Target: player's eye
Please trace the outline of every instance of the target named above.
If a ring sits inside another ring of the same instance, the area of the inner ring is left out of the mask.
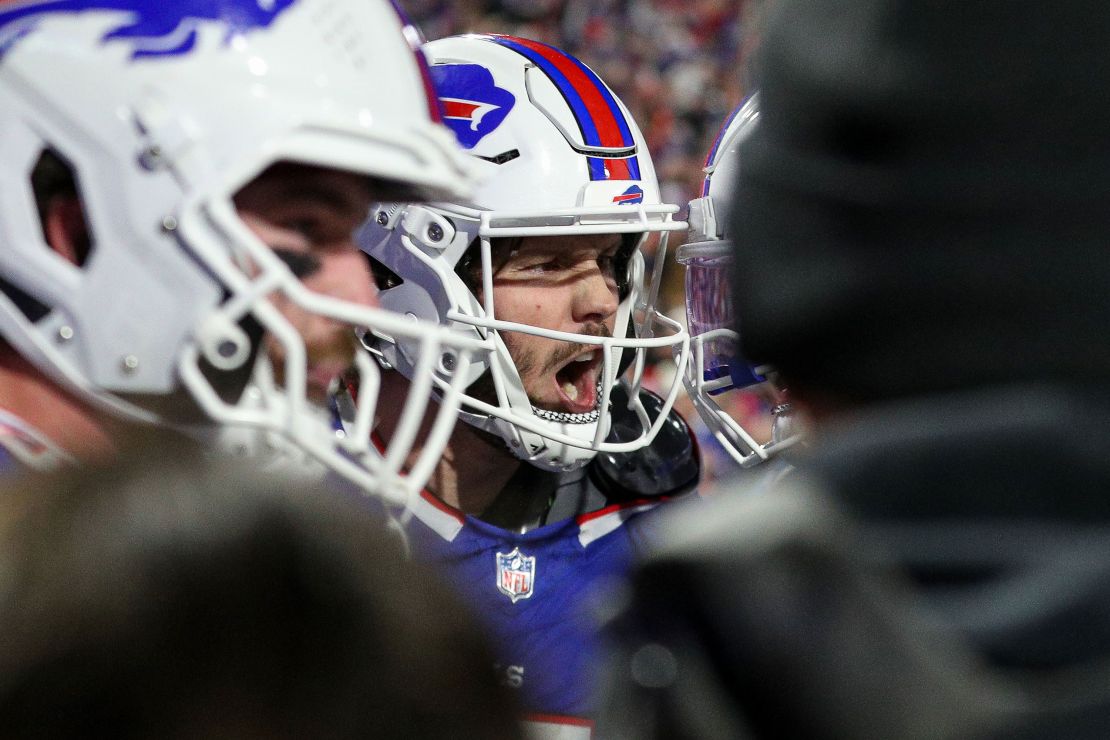
[[[538,258],[526,264],[524,268],[526,271],[546,273],[563,269],[561,261],[555,258]]]

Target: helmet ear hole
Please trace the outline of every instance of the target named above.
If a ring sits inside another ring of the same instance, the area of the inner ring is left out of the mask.
[[[79,181],[74,167],[54,148],[46,148],[42,152],[31,172],[31,186],[34,196],[44,241],[77,266],[84,266],[92,253],[93,242],[81,201]],[[57,243],[64,238],[65,244]],[[64,230],[64,234],[59,233],[59,229]]]
[[[48,147],[43,149],[31,170],[29,184],[35,202],[43,243],[57,251],[63,258],[79,267],[83,267],[91,255],[93,244],[80,198],[78,181],[74,167],[55,149]],[[52,307],[35,298],[17,286],[0,278],[0,289],[31,322],[39,321],[51,312]]]

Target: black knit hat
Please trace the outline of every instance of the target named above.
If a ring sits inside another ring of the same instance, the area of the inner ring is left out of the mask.
[[[760,57],[761,124],[744,147],[733,229],[737,239],[735,294],[746,355],[776,364],[793,385],[858,401],[1017,380],[1110,380],[1110,3],[1089,1],[875,0],[780,0],[770,17]]]

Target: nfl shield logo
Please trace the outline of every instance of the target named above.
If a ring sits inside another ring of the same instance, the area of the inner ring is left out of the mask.
[[[522,555],[518,547],[509,553],[496,553],[497,575],[497,588],[515,603],[519,600],[528,598],[532,596],[534,587],[536,570],[535,557]]]

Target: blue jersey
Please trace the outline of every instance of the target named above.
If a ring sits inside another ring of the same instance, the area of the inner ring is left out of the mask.
[[[479,520],[450,507],[426,491],[413,506],[408,531],[414,557],[430,564],[448,584],[453,584],[481,623],[500,658],[498,669],[505,684],[519,690],[531,738],[577,740],[591,737],[598,704],[604,658],[598,609],[624,587],[635,560],[657,540],[657,529],[670,497],[693,490],[701,475],[696,441],[682,417],[672,411],[650,445],[625,453],[599,453],[586,468],[563,474],[547,473],[523,464]],[[665,407],[661,398],[641,389],[640,398],[653,422]],[[629,408],[626,399],[615,396],[614,411]],[[523,518],[533,528],[515,529]],[[489,522],[508,523],[513,530]]]
[[[414,517],[408,528],[415,558],[432,563],[446,581],[456,587],[486,628],[501,662],[498,668],[505,683],[518,689],[529,720],[547,726],[548,736],[564,738],[590,737],[602,650],[598,635],[596,607],[617,588],[637,555],[651,538],[653,515],[664,499],[641,499],[610,505],[521,533],[500,528],[459,512],[426,493],[414,507]]]

